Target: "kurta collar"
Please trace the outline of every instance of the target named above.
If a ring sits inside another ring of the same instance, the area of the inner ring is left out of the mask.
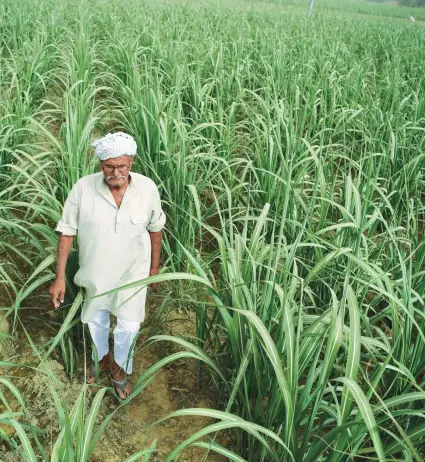
[[[117,208],[116,204],[111,192],[106,183],[104,179],[103,172],[100,172],[99,177],[96,188],[97,192],[101,194],[110,204]],[[130,173],[130,181],[127,189],[125,193],[125,196],[129,195],[133,195],[138,190],[134,176],[132,179]]]

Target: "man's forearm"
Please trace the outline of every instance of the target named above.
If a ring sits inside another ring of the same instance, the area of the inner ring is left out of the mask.
[[[59,239],[58,246],[57,260],[56,271],[56,279],[65,279],[65,273],[67,260],[71,250],[74,236],[69,236],[61,235]]]
[[[160,255],[161,249],[162,235],[162,231],[157,231],[159,232],[150,232],[151,246],[151,269],[159,269],[160,265]]]

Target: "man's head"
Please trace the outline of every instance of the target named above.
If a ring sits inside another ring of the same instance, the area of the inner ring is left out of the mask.
[[[131,136],[121,132],[112,134],[108,134],[104,137],[93,142],[92,144],[96,149],[95,153],[100,159],[105,181],[112,186],[119,186],[127,182],[128,178],[133,162],[134,157],[137,151],[137,144]]]
[[[130,173],[133,161],[133,157],[127,155],[121,156],[101,161],[102,170],[104,175],[105,181],[112,186],[119,186],[127,182],[129,174]]]

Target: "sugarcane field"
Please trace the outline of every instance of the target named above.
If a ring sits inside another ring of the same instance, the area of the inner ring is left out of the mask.
[[[425,461],[425,0],[0,0],[0,462],[302,462]]]

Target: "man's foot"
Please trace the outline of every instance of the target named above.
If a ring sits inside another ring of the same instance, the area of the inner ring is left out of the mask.
[[[99,374],[104,371],[108,370],[111,359],[112,361],[112,356],[110,352],[108,352],[101,360],[98,364]],[[93,370],[93,361],[87,368],[86,374],[87,373],[86,381],[88,384],[92,384],[96,382],[97,378],[96,377],[95,370]]]
[[[132,386],[129,381],[129,377],[121,367],[114,361],[110,365],[110,369],[111,373],[112,383],[118,395],[120,400],[124,400],[129,397],[132,391]]]

